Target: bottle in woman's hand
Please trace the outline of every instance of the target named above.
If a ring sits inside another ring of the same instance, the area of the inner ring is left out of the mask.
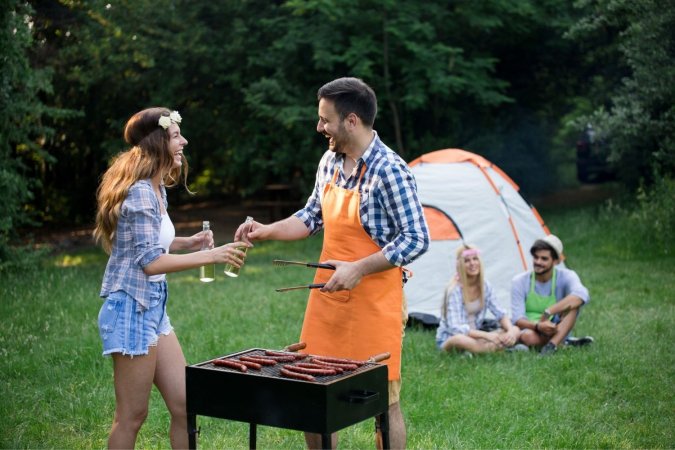
[[[215,264],[208,264],[200,267],[200,274],[199,279],[203,282],[210,282],[214,281],[215,277]],[[203,231],[210,231],[210,221],[203,221]],[[206,233],[204,239],[201,250],[209,250],[206,238]]]

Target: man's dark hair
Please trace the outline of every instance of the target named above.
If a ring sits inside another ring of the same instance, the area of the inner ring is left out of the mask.
[[[332,81],[322,86],[317,93],[317,100],[324,98],[332,101],[341,120],[343,120],[351,113],[356,114],[366,126],[372,128],[377,112],[377,100],[373,89],[360,79],[351,77],[344,77]]]
[[[543,240],[537,239],[533,244],[530,250],[531,255],[534,257],[536,252],[540,250],[549,250],[553,259],[557,260],[561,258],[560,257],[555,249],[550,244]]]

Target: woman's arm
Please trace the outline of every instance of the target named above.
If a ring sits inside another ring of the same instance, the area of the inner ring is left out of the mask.
[[[175,237],[170,246],[170,252],[189,250],[194,251],[200,250],[203,248],[213,248],[214,244],[213,234],[212,230],[208,230],[204,231],[201,231],[189,237]]]
[[[243,265],[245,258],[245,253],[237,249],[240,247],[250,247],[251,245],[240,241],[223,245],[212,249],[183,254],[162,254],[144,267],[143,270],[146,275],[153,275],[176,272],[195,268],[209,264],[224,264],[229,263],[237,267]]]

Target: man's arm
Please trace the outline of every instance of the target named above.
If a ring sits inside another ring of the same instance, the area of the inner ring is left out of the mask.
[[[285,219],[270,224],[264,225],[255,221],[249,224],[241,224],[235,234],[235,240],[251,241],[280,240],[286,241],[303,239],[309,236],[309,230],[299,218],[293,215]],[[247,233],[245,229],[250,226]]]
[[[394,267],[385,257],[380,250],[368,256],[353,262],[333,260],[321,261],[321,262],[330,264],[336,267],[336,271],[321,291],[326,292],[333,292],[341,290],[349,290],[354,288],[360,281],[362,277],[374,273],[380,272]]]
[[[542,315],[541,321],[549,320],[550,316],[557,315],[562,315],[571,310],[577,309],[584,304],[583,299],[576,295],[571,294],[557,302],[552,306],[546,309]]]
[[[525,302],[529,286],[528,287],[529,271],[515,276],[512,280],[511,287],[511,319],[512,323],[522,329],[532,329],[535,324],[529,325],[530,321],[526,319],[525,310]]]

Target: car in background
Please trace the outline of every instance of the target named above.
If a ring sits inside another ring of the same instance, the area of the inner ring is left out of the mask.
[[[577,179],[583,183],[598,183],[614,179],[614,173],[607,159],[607,148],[606,143],[602,140],[596,139],[596,133],[589,122],[576,145],[576,157]]]

